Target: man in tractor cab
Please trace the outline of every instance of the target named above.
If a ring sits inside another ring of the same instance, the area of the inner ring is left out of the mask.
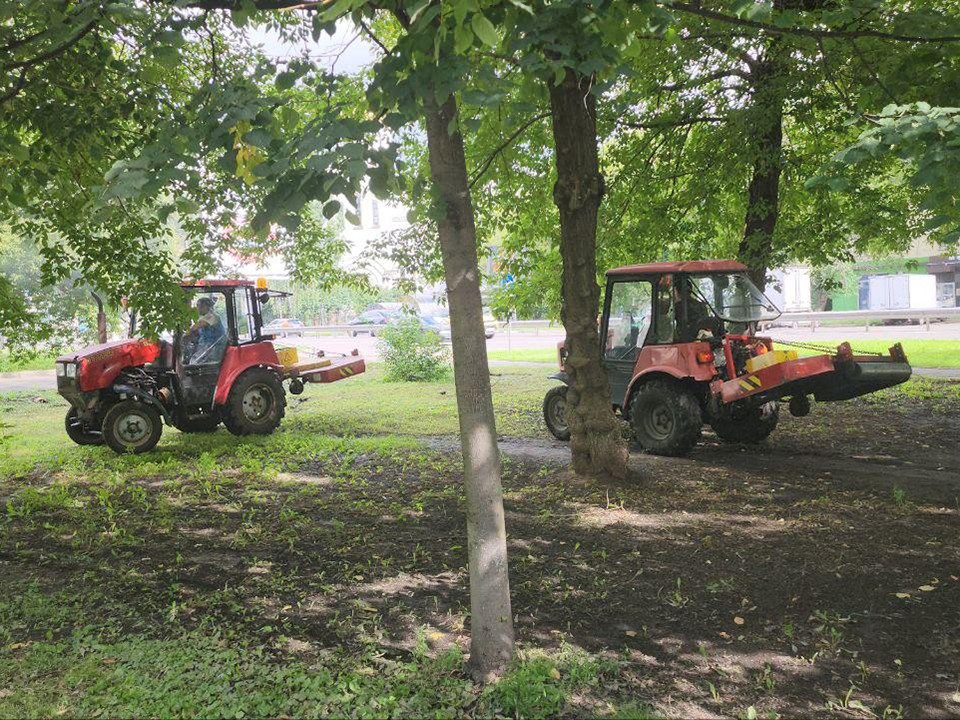
[[[195,308],[199,315],[198,319],[189,330],[187,338],[196,338],[188,364],[195,364],[215,362],[219,361],[225,348],[226,334],[222,320],[214,310],[215,300],[208,296],[202,296],[197,300]]]

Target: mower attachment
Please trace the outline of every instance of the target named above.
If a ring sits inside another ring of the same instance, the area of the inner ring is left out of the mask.
[[[289,366],[284,368],[284,379],[291,378],[296,378],[305,383],[331,383],[357,375],[365,372],[365,360],[357,355],[349,355],[341,358],[332,359],[324,357],[316,361]]]
[[[900,384],[909,379],[912,371],[900,344],[891,347],[888,356],[854,355],[848,343],[842,343],[836,355],[818,355],[773,364],[724,382],[721,387],[721,399],[725,404],[753,396],[765,402],[786,397],[813,395],[818,402],[846,400]]]

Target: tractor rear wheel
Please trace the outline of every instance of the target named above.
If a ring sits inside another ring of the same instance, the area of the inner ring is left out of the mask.
[[[546,425],[551,434],[560,441],[569,441],[571,436],[569,427],[565,418],[567,386],[561,385],[550,389],[543,400],[543,414]]]
[[[277,374],[270,369],[257,367],[245,371],[233,384],[221,412],[223,423],[230,432],[238,436],[254,434],[265,435],[272,433],[279,425],[285,414],[286,401],[284,388]]]
[[[104,442],[102,432],[85,426],[79,418],[76,408],[72,407],[68,410],[65,420],[65,430],[71,440],[79,445],[100,445]]]
[[[636,439],[643,449],[652,454],[671,456],[680,456],[689,453],[700,439],[702,428],[702,418],[700,405],[696,397],[677,383],[665,380],[654,379],[646,382],[637,390],[630,404],[630,421]]]
[[[155,447],[161,436],[163,423],[159,413],[152,405],[134,400],[124,400],[113,405],[104,416],[102,431],[104,442],[118,454],[130,452],[138,454],[149,451]]]
[[[779,417],[779,405],[775,400],[751,409],[744,414],[738,415],[724,414],[711,420],[711,426],[718,437],[723,441],[738,443],[757,443],[767,438],[777,426]]]

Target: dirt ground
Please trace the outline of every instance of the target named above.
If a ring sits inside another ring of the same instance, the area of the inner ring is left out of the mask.
[[[548,441],[504,438],[506,503],[514,613],[522,646],[552,647],[566,643],[615,658],[620,669],[597,694],[631,698],[671,717],[832,715],[844,717],[956,717],[960,707],[960,402],[935,383],[918,392],[896,392],[815,409],[808,419],[785,417],[773,437],[761,446],[723,445],[709,435],[688,459],[676,460],[633,454],[634,477],[627,481],[582,480],[564,470],[565,446]],[[432,451],[334,449],[288,467],[267,483],[253,485],[243,469],[168,478],[146,472],[87,523],[67,504],[40,505],[8,522],[0,544],[0,565],[5,585],[38,587],[42,593],[97,586],[84,616],[123,606],[121,622],[134,628],[162,622],[175,611],[179,624],[220,622],[256,627],[261,634],[283,640],[285,650],[308,655],[374,640],[391,653],[408,654],[419,632],[435,650],[456,643],[468,648],[465,520],[454,438],[432,440]],[[52,477],[32,475],[17,482],[41,487]],[[542,422],[531,406],[530,422]]]

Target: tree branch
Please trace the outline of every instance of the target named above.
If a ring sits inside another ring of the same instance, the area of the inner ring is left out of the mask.
[[[364,33],[382,50],[386,56],[390,56],[393,52],[387,48],[383,42],[378,39],[367,24],[361,19],[359,24]]]
[[[100,18],[98,16],[85,25],[71,38],[59,46],[50,49],[30,59],[8,63],[2,67],[2,71],[7,71],[15,69],[26,69],[46,61],[64,52],[75,45],[93,30],[96,26]]]
[[[616,125],[627,127],[634,129],[657,129],[679,127],[685,127],[697,124],[703,124],[722,123],[727,121],[727,118],[720,116],[696,116],[698,117],[683,118],[672,120],[655,120],[647,122],[636,122],[620,119],[614,121]]]
[[[492,163],[500,153],[508,147],[524,132],[531,126],[537,122],[551,116],[550,112],[546,111],[532,117],[520,126],[504,141],[492,152],[480,166],[469,183],[469,187],[471,190],[489,168]]]
[[[960,42],[960,35],[934,36],[914,36],[871,29],[851,30],[833,30],[797,27],[783,27],[764,22],[746,19],[712,10],[702,7],[698,2],[685,2],[678,0],[661,0],[660,4],[665,7],[719,22],[763,31],[775,35],[795,35],[814,38],[829,38],[844,39],[868,37],[903,42],[927,43]]]

